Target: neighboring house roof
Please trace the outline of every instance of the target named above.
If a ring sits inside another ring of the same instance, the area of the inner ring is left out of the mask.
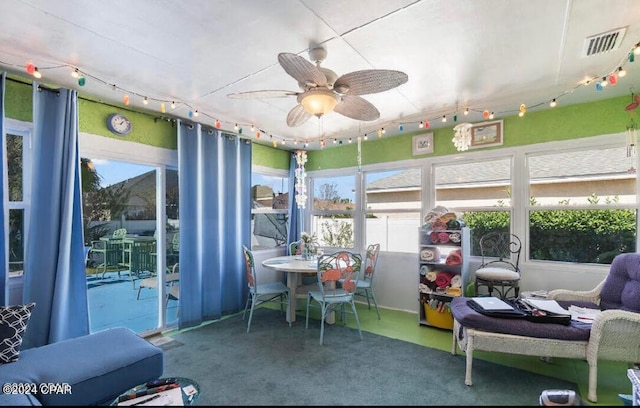
[[[617,148],[563,152],[532,156],[529,158],[531,165],[531,183],[562,179],[586,180],[636,177],[629,174],[630,160],[626,155],[625,149]],[[509,184],[511,160],[498,159],[484,162],[466,163],[455,164],[455,171],[436,171],[436,186],[457,187],[486,184]],[[375,181],[367,184],[367,192],[384,191],[404,189],[421,189],[421,168],[411,168],[402,172]]]

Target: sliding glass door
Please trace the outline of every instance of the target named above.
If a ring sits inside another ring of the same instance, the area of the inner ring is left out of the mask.
[[[177,248],[174,243],[178,232],[177,211],[177,177],[158,177],[163,168],[92,157],[83,157],[82,163],[83,205],[83,223],[87,253],[87,284],[91,332],[118,326],[127,327],[139,333],[155,330],[162,325],[162,312],[164,307],[172,307],[167,313],[175,322],[177,302],[169,302],[159,290],[160,284],[159,265],[163,272],[169,272],[177,262]],[[163,233],[158,232],[158,208],[162,201],[167,203],[166,208],[173,208],[165,218]],[[158,181],[163,179],[172,184],[166,188]],[[165,245],[158,245],[159,237],[164,237]],[[160,191],[166,200],[156,200]],[[158,262],[159,257],[163,257],[164,262]]]

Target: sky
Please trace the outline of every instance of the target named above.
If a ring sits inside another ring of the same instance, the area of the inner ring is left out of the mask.
[[[155,170],[155,167],[143,165],[133,164],[126,162],[97,159],[91,159],[95,167],[97,172],[101,177],[101,186],[104,187],[115,184],[124,180],[132,178],[150,171]]]

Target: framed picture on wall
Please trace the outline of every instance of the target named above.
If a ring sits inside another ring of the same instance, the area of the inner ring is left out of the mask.
[[[470,148],[480,148],[485,147],[498,146],[503,144],[503,120],[498,121],[486,122],[473,125],[471,129],[471,141]]]
[[[413,136],[412,153],[414,156],[419,155],[429,154],[433,153],[434,149],[433,138],[433,132],[428,132],[430,133],[425,133]]]

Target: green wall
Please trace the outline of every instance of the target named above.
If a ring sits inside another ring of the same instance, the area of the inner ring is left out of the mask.
[[[503,145],[484,149],[495,149],[530,144],[623,132],[630,120],[630,114],[624,109],[629,103],[629,97],[619,97],[596,102],[557,107],[535,112],[529,112],[523,118],[516,115],[503,118]],[[466,152],[457,152],[451,140],[454,134],[452,126],[430,130],[422,129],[397,136],[384,136],[379,139],[377,135],[369,136],[369,140],[361,142],[362,165],[454,154],[462,154]],[[308,161],[305,166],[307,171],[357,166],[357,143],[308,152]],[[432,131],[434,136],[434,153],[426,155],[412,156],[412,136]]]
[[[173,150],[177,149],[177,134],[175,122],[161,119],[161,114],[148,113],[135,111],[123,106],[118,106],[101,102],[90,97],[79,94],[79,127],[81,132],[93,134],[116,139],[120,139]],[[5,102],[5,113],[6,117],[26,122],[32,122],[32,83],[18,76],[7,75]],[[289,170],[289,152],[260,144],[254,144],[252,151],[252,158],[254,164],[277,169]],[[128,116],[133,124],[133,130],[125,138],[113,134],[107,129],[106,124],[107,117],[113,113],[122,113]]]
[[[606,134],[624,132],[630,120],[630,113],[624,109],[630,101],[626,96],[588,103],[557,107],[528,113],[522,118],[516,115],[503,118],[503,146],[485,148],[493,149]],[[175,122],[161,119],[159,114],[134,111],[122,106],[107,104],[79,94],[79,111],[80,131],[117,139],[123,138],[111,133],[106,126],[106,119],[112,113],[124,113],[133,121],[133,129],[126,140],[169,149],[177,149],[177,135]],[[422,129],[404,134],[378,138],[375,134],[361,143],[362,165],[436,156],[466,153],[457,152],[452,142],[454,125],[444,128],[429,130]],[[32,86],[23,78],[7,75],[7,84],[5,116],[30,123],[32,115]],[[320,150],[308,151],[307,171],[357,166],[357,143],[334,147],[330,147]],[[289,151],[275,148],[261,143],[253,143],[252,164],[288,171],[290,159]],[[429,155],[412,156],[412,135],[431,131],[434,135],[434,153]]]

